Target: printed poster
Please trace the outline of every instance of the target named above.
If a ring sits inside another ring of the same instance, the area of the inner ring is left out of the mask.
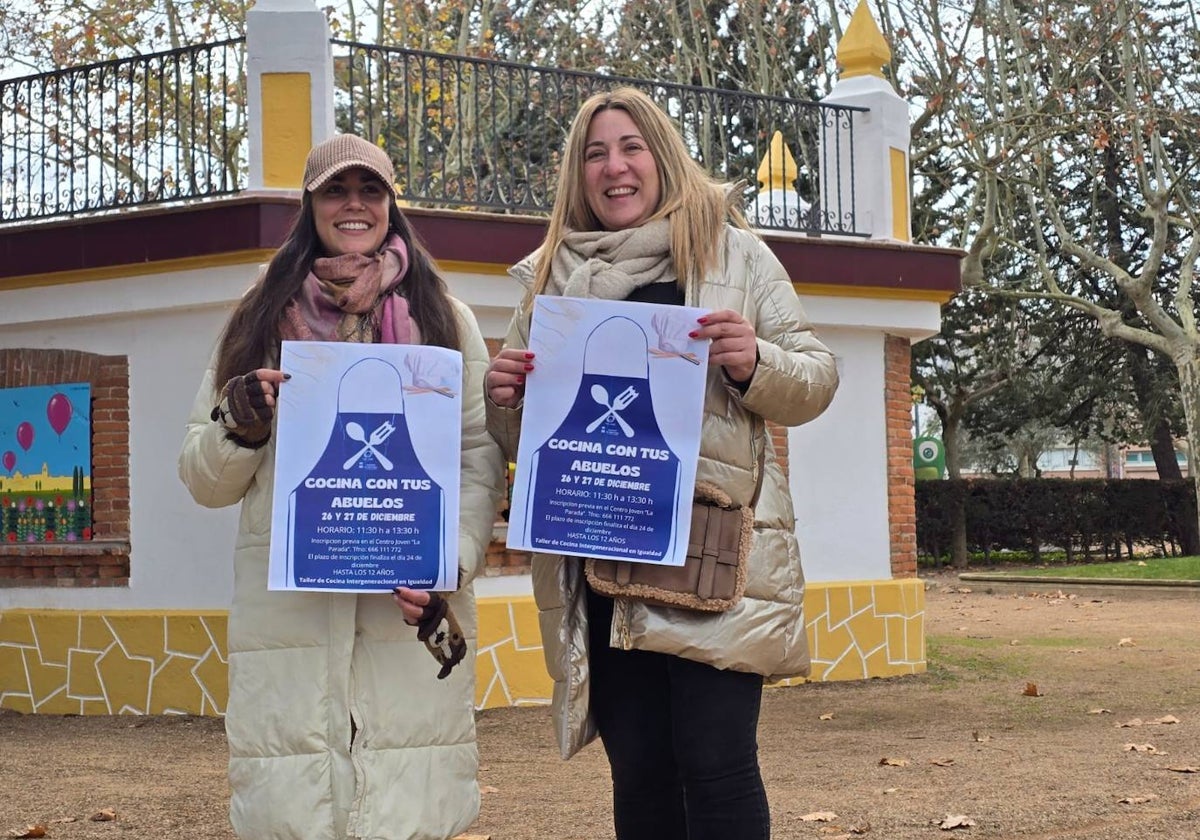
[[[541,296],[535,299],[530,332],[530,349],[536,354],[534,374],[527,378],[518,458],[515,472],[508,533],[509,548],[668,565],[683,565],[686,556],[710,342],[687,337],[706,310],[680,306]]]
[[[280,369],[292,376],[279,390],[274,499],[268,588],[274,590],[389,592],[397,585],[436,590],[452,590],[457,586],[462,364],[461,353],[443,348],[408,345],[284,341]]]

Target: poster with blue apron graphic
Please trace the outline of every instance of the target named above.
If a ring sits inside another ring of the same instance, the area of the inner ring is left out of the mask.
[[[281,353],[281,370],[292,376],[279,389],[274,493],[268,589],[282,590],[389,592],[397,585],[436,590],[454,589],[457,584],[457,542],[461,448],[462,354],[445,348],[405,345],[285,341]]]
[[[535,371],[526,380],[519,451],[514,477],[507,545],[514,549],[674,565],[684,564],[698,456],[709,343],[687,337],[706,310],[681,306],[540,296],[534,300],[528,346],[536,354]]]

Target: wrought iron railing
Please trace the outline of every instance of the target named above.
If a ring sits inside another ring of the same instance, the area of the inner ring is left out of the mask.
[[[542,214],[552,205],[561,149],[572,116],[587,95],[622,83],[649,93],[672,117],[696,159],[718,178],[743,185],[746,213],[758,227],[815,234],[864,235],[855,214],[854,131],[864,109],[725,90],[647,81],[335,40],[335,107],[339,127],[381,142],[395,161],[401,197],[412,205]],[[0,223],[39,220],[141,205],[236,193],[247,182],[245,39],[238,39],[0,81]],[[759,189],[759,167],[785,169],[771,138],[779,131],[796,165],[785,188],[766,194]]]
[[[623,83],[642,89],[664,106],[679,128],[694,157],[719,179],[745,183],[747,215],[759,227],[817,234],[865,235],[855,223],[853,148],[856,123],[863,109],[723,90],[641,80],[334,40],[336,117],[340,130],[357,133],[383,144],[396,163],[401,198],[415,205],[458,207],[492,211],[545,212],[552,206],[560,152],[572,117],[586,96]],[[794,183],[771,194],[760,193],[757,174],[761,165],[784,167],[773,155],[771,139],[778,130],[795,159]]]
[[[246,166],[244,38],[0,81],[0,222],[53,218],[85,212],[233,193],[239,189]]]

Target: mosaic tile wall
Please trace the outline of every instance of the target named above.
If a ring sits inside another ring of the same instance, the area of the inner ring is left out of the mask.
[[[227,695],[226,613],[222,612],[11,610],[0,612],[0,708],[48,714],[222,714]],[[917,673],[925,671],[924,587],[918,579],[853,583],[810,584],[805,602],[815,681],[849,680]],[[531,596],[479,599],[480,637],[477,665],[477,706],[481,708],[548,703],[552,687],[543,665],[535,605]]]

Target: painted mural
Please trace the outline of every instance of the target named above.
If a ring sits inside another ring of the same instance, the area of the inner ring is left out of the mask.
[[[91,460],[90,383],[65,383],[54,385],[0,389],[0,539],[10,543],[79,541],[91,539]]]

